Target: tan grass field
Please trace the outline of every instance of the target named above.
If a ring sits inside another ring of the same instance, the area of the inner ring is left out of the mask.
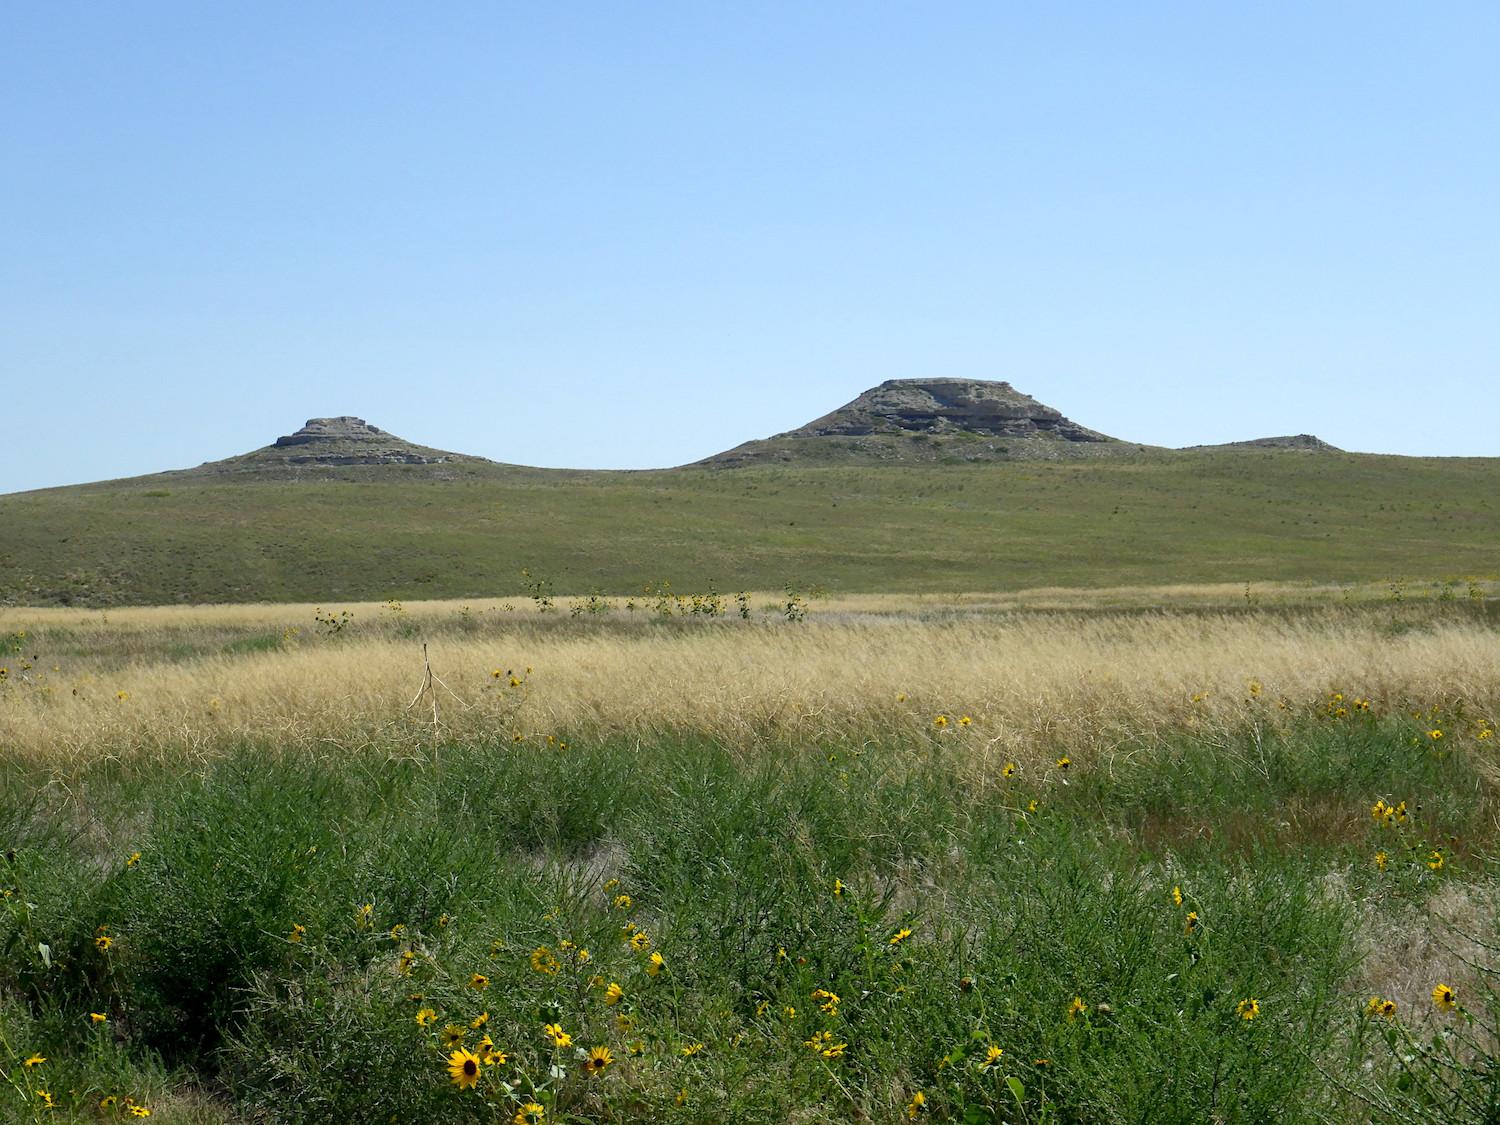
[[[1330,693],[1369,699],[1376,710],[1456,705],[1479,730],[1500,712],[1500,635],[1464,601],[1446,607],[1325,604],[1292,612],[1246,605],[1239,587],[1185,587],[1093,593],[1037,591],[1005,598],[850,598],[815,603],[805,622],[782,621],[771,595],[759,595],[751,618],[655,618],[642,608],[570,620],[566,605],[542,616],[528,603],[353,605],[351,624],[338,635],[320,635],[310,606],[175,607],[94,612],[61,609],[0,611],[0,637],[17,634],[0,695],[0,743],[20,757],[58,761],[154,750],[211,754],[246,740],[266,745],[349,750],[434,735],[431,695],[412,702],[424,680],[423,642],[435,673],[439,736],[497,741],[690,731],[747,748],[790,740],[940,737],[968,741],[979,767],[1068,748],[1081,767],[1139,745],[1155,732],[1187,728],[1208,731],[1259,712],[1268,722],[1326,705]],[[1290,604],[1299,587],[1264,593]]]

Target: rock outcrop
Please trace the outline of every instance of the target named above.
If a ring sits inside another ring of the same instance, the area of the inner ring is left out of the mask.
[[[1338,448],[1310,434],[1300,434],[1268,437],[1227,443],[1186,447],[1193,450],[1279,450],[1309,452],[1344,452]]]
[[[965,434],[1005,438],[1041,438],[1077,442],[1109,442],[1115,439],[1076,424],[1056,410],[1017,390],[1008,382],[950,379],[889,380],[866,392],[839,409],[781,437],[860,436],[881,433]]]
[[[386,466],[434,466],[438,475],[446,475],[446,467],[488,465],[486,460],[410,443],[354,416],[311,418],[303,427],[276,440],[273,444],[242,455],[209,463],[189,472],[202,475],[255,475],[282,478],[312,477],[329,470],[361,470]]]
[[[1009,382],[957,379],[887,380],[838,409],[799,428],[764,440],[750,442],[705,460],[704,464],[726,467],[756,463],[861,461],[882,462],[994,461],[1113,456],[1140,449],[1073,422],[1058,411],[1015,389]]]
[[[458,455],[413,445],[353,416],[338,417],[309,419],[303,427],[292,434],[279,437],[270,449],[285,451],[285,461],[294,464],[365,465],[386,464],[436,464],[455,459]]]

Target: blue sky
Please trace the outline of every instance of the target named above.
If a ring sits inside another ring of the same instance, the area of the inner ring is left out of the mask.
[[[1307,430],[1346,448],[1390,453],[1500,455],[1500,4],[1069,4],[94,4],[9,5],[0,24],[0,416],[5,420],[0,492],[181,467],[263,445],[314,415],[353,413],[415,441],[518,463],[589,467],[669,466],[803,423],[888,377],[1004,378],[1084,424],[1132,440],[1177,446]]]

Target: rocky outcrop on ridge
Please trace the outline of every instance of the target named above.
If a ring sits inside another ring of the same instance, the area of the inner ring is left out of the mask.
[[[1211,445],[1203,445],[1187,447],[1192,450],[1279,450],[1309,452],[1342,452],[1344,451],[1310,434],[1300,434],[1269,437]]]
[[[1009,382],[951,379],[889,380],[865,392],[846,405],[781,437],[860,436],[881,433],[967,434],[1003,438],[1038,438],[1077,442],[1108,442],[1116,440],[1074,423],[1058,411],[1015,389]]]
[[[418,445],[388,433],[356,416],[310,418],[299,430],[278,438],[273,444],[242,455],[209,463],[189,472],[202,475],[259,475],[280,478],[294,478],[318,474],[320,470],[344,470],[386,466],[439,466],[470,466],[490,464],[484,459]]]
[[[745,444],[707,459],[703,464],[725,467],[758,463],[797,462],[830,463],[843,460],[882,462],[986,461],[1111,456],[1140,449],[1076,423],[1004,381],[961,379],[907,379],[882,382],[838,409],[795,430]]]

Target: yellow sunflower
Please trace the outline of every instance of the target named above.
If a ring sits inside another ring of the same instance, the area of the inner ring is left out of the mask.
[[[447,1068],[451,1081],[460,1089],[469,1089],[476,1086],[482,1071],[481,1063],[477,1056],[465,1049],[458,1049],[451,1052],[448,1058]]]

